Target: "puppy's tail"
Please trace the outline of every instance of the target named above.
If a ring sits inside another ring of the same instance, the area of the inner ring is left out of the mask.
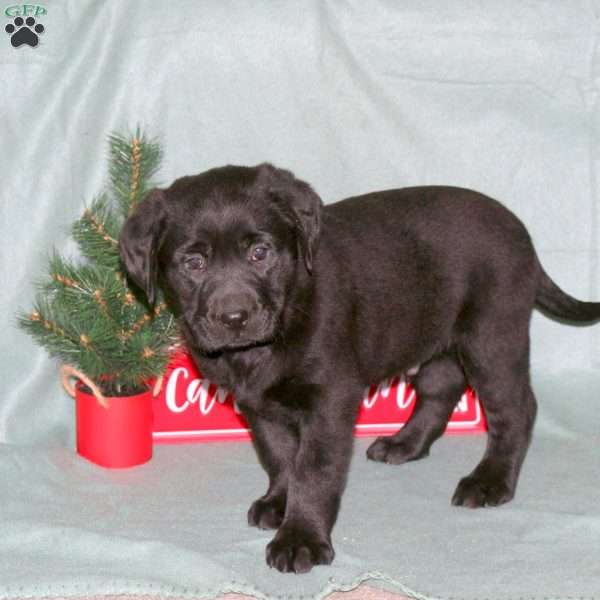
[[[541,269],[541,274],[538,288],[535,300],[537,306],[549,315],[556,318],[577,323],[592,323],[600,319],[600,302],[589,302],[581,301],[569,295],[565,292]]]

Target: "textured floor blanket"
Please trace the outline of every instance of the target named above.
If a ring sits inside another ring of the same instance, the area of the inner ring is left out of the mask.
[[[106,182],[106,134],[141,127],[164,144],[165,158],[159,183],[225,163],[244,164],[272,161],[311,183],[326,202],[377,189],[428,184],[448,184],[475,188],[504,202],[527,224],[545,269],[564,289],[581,298],[600,300],[599,97],[600,2],[421,2],[309,0],[305,1],[183,0],[175,2],[52,0],[29,4],[6,0],[0,7],[0,117],[0,357],[0,598],[140,594],[208,598],[239,591],[260,597],[319,598],[369,580],[397,592],[439,598],[600,598],[600,327],[568,327],[535,314],[532,323],[532,372],[541,412],[515,501],[498,509],[471,511],[449,506],[454,485],[481,459],[485,437],[444,438],[426,460],[396,468],[365,461],[366,441],[359,441],[334,538],[337,560],[304,576],[285,576],[266,567],[263,553],[271,534],[246,527],[245,515],[250,502],[265,491],[266,479],[248,443],[158,447],[152,463],[123,472],[100,470],[74,454],[73,403],[57,384],[57,366],[15,326],[16,311],[29,308],[52,246],[69,253],[68,227]]]
[[[535,382],[544,403],[535,440],[524,469],[516,500],[498,509],[473,510],[451,507],[449,500],[455,484],[476,463],[485,446],[485,437],[446,437],[436,445],[429,459],[397,467],[368,462],[364,454],[368,440],[357,441],[352,469],[333,540],[338,554],[332,566],[320,567],[303,576],[284,575],[267,567],[264,558],[265,546],[273,534],[246,526],[246,512],[251,501],[265,490],[266,479],[248,442],[158,447],[154,459],[145,466],[125,471],[104,471],[80,459],[67,446],[30,447],[3,445],[0,452],[0,471],[3,483],[0,489],[0,597],[118,594],[156,594],[186,597],[212,597],[225,592],[244,592],[257,597],[322,597],[335,590],[351,588],[372,578],[391,590],[434,598],[597,598],[600,591],[600,507],[598,500],[600,424],[594,392],[599,380],[570,373],[571,389],[554,379]],[[585,418],[578,427],[568,427],[569,418],[578,414]]]

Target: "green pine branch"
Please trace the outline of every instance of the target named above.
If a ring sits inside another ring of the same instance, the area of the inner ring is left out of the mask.
[[[158,170],[162,160],[162,149],[156,141],[150,140],[138,128],[135,134],[128,139],[116,134],[109,135],[110,149],[110,178],[116,198],[121,208],[121,213],[125,218],[130,215],[141,200],[152,187],[151,179]]]
[[[97,197],[73,225],[71,231],[74,238],[78,244],[81,254],[89,260],[113,270],[119,269],[119,260],[118,239],[122,221],[113,211],[109,196],[105,193]]]
[[[18,324],[54,357],[84,372],[108,395],[119,395],[137,390],[147,385],[149,380],[163,374],[170,358],[170,348],[178,338],[175,320],[161,297],[152,309],[136,297],[120,265],[118,247],[119,232],[126,217],[152,186],[150,179],[159,167],[162,154],[160,146],[138,130],[134,135],[127,137],[117,134],[109,136],[109,162],[110,184],[109,189],[97,196],[72,227],[72,234],[81,251],[82,261],[69,260],[55,252],[49,260],[47,276],[41,285],[32,311],[20,313]]]

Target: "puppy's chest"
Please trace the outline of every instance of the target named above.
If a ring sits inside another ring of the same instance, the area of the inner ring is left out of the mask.
[[[316,397],[320,392],[319,386],[309,383],[298,377],[282,374],[276,364],[272,364],[268,361],[261,362],[250,365],[244,361],[240,362],[231,359],[210,365],[205,370],[206,376],[212,381],[231,391],[242,411],[248,410],[269,420],[290,423],[296,423],[310,410]]]
[[[240,364],[236,361],[220,359],[218,361],[202,362],[204,375],[212,382],[231,391],[234,395],[238,404],[244,404],[244,399],[248,397],[253,397],[260,393],[268,384],[265,383],[266,373],[255,365]]]
[[[196,361],[204,375],[212,382],[231,391],[240,405],[254,404],[255,400],[250,399],[261,397],[264,393],[280,376],[280,370],[270,354],[262,349],[254,349],[250,351],[213,358],[200,356],[196,357]]]
[[[296,424],[310,412],[319,393],[318,386],[298,380],[294,377],[288,376],[279,379],[267,385],[255,386],[250,386],[245,383],[238,384],[234,392],[239,406],[243,409],[247,409],[268,420],[292,424]]]

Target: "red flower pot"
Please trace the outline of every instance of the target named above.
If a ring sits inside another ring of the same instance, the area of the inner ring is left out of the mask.
[[[95,396],[85,391],[82,382],[77,382],[75,396],[76,410],[76,429],[77,451],[80,455],[94,463],[107,468],[125,468],[145,463],[152,457],[153,445],[152,431],[153,427],[153,396],[150,390],[133,396],[115,397],[105,397],[107,406],[102,406]]]

